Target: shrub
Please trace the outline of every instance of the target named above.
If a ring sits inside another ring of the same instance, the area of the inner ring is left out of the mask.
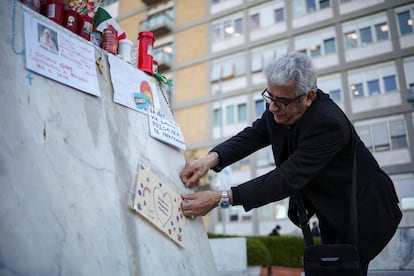
[[[302,258],[305,245],[302,236],[246,236],[246,241],[248,261],[248,265],[260,265],[264,266],[273,265],[296,268],[302,268]],[[239,236],[234,236],[208,233],[208,237],[211,238],[237,237]],[[320,238],[314,238],[316,244],[320,244]]]
[[[268,266],[271,262],[271,257],[268,249],[264,244],[263,242],[258,239],[251,237],[246,237],[247,257],[247,261],[248,265],[253,266],[259,265],[262,266]]]
[[[294,236],[272,236],[268,237],[255,237],[260,240],[265,244],[269,251],[271,256],[271,264],[279,266],[299,268],[302,267],[302,259],[304,248],[304,242],[302,237]]]

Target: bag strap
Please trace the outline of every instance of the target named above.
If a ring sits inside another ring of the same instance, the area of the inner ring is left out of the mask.
[[[353,245],[357,246],[358,242],[358,232],[357,209],[357,156],[357,147],[354,134],[356,133],[355,129],[353,127],[351,123],[351,130],[353,149],[353,161],[352,182],[351,193],[350,216],[350,240]]]
[[[357,172],[357,165],[356,167],[357,159],[357,155],[356,144],[354,134],[354,129],[351,124],[351,133],[353,152],[353,161],[352,180],[351,193],[350,216],[350,239],[352,244],[356,246],[358,242],[357,227],[357,217],[356,194]],[[309,225],[309,219],[303,202],[301,190],[296,193],[298,218],[300,226],[305,240],[305,245],[309,246],[314,244]]]
[[[304,238],[306,247],[314,244],[314,241],[312,237],[309,225],[309,219],[305,208],[304,205],[302,197],[300,190],[296,195],[297,203],[297,209],[299,222]]]

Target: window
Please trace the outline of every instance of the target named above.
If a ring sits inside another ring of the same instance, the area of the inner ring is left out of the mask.
[[[228,38],[232,36],[234,32],[234,27],[232,26],[232,22],[229,20],[228,20],[223,23],[224,33],[224,38]]]
[[[261,222],[262,221],[268,221],[273,220],[272,211],[272,204],[268,204],[264,206],[263,206],[260,208],[258,208],[259,213]]]
[[[221,79],[221,68],[220,64],[213,64],[212,66],[210,79],[212,82],[217,81]]]
[[[307,13],[311,13],[316,11],[316,5],[315,0],[306,0],[306,9]]]
[[[212,36],[213,42],[217,42],[221,40],[221,26],[219,24],[215,24],[214,26],[213,24],[212,31]]]
[[[297,52],[305,54],[307,54],[307,50],[305,49],[301,49],[303,50],[297,50]]]
[[[256,118],[260,118],[264,112],[265,111],[265,107],[264,100],[260,99],[261,100],[256,100],[255,103]]]
[[[234,112],[234,106],[232,105],[228,105],[230,106],[226,106],[226,124],[233,124],[235,123]]]
[[[392,76],[387,76],[383,78],[384,82],[385,93],[386,92],[390,92],[398,90],[397,89],[396,79],[395,75],[390,75]]]
[[[251,30],[259,29],[260,27],[260,19],[259,14],[254,14],[250,16],[250,26]]]
[[[380,90],[379,83],[378,79],[374,80],[372,80],[367,82],[368,86],[368,91],[369,95],[373,95],[380,94]]]
[[[364,95],[363,85],[362,83],[359,83],[351,85],[351,88],[352,94],[354,98],[363,97]]]
[[[364,143],[367,148],[371,151],[373,150],[372,145],[372,138],[370,128],[371,127],[368,125],[363,126],[355,127],[361,139]]]
[[[319,0],[319,5],[320,9],[322,9],[330,7],[330,1],[328,0]]]
[[[376,24],[375,27],[376,34],[377,40],[378,41],[389,39],[388,31],[389,29],[387,24],[386,23],[382,23],[380,24]]]
[[[331,39],[325,39],[323,42],[324,46],[325,54],[329,54],[334,53],[336,52],[335,39],[333,38],[329,38]]]
[[[374,65],[361,68],[348,72],[348,82],[352,85],[350,86],[354,99],[360,97],[367,97],[377,95],[381,95],[381,97],[389,97],[384,94],[399,92],[398,89],[397,70],[395,62],[388,62]]]
[[[387,22],[387,16],[385,12],[383,12],[374,15],[343,23],[342,27],[344,31],[344,41],[346,49],[352,49],[358,47],[380,42],[380,41],[389,40],[389,26]]]
[[[353,32],[346,33],[345,36],[345,45],[347,49],[357,48],[357,39],[358,37],[355,31],[351,31]]]
[[[313,46],[309,48],[311,57],[316,57],[321,56],[321,47],[320,45],[317,45]]]
[[[374,146],[375,152],[378,152],[390,150],[389,134],[388,133],[386,122],[380,122],[372,124],[372,128],[374,141]]]
[[[401,117],[394,117],[378,120],[380,119],[376,119],[370,122],[361,122],[355,123],[356,129],[361,139],[364,143],[366,147],[370,150],[374,152],[380,152],[399,149],[408,148],[408,144],[406,126],[405,120]]]
[[[234,67],[233,63],[227,62],[221,64],[222,68],[222,79],[226,79],[231,77],[234,76]]]
[[[251,25],[256,24],[255,29],[268,29],[272,26],[280,23],[285,21],[284,4],[281,0],[277,1],[268,1],[266,4],[258,6],[253,6],[249,9],[248,14],[250,21],[254,21]],[[241,14],[239,18],[244,18]],[[272,33],[275,31],[271,31]]]
[[[414,174],[411,173],[409,174],[390,175],[391,178],[393,182],[396,187],[397,192],[400,197],[400,201],[401,207],[404,210],[410,209],[414,209]]]
[[[342,101],[341,100],[341,93],[339,89],[337,89],[329,91],[330,97],[331,97],[333,101],[338,102]]]
[[[213,118],[214,122],[214,126],[221,126],[222,124],[222,114],[221,109],[214,109],[213,113],[214,119]]]
[[[276,23],[281,22],[285,21],[284,20],[284,10],[283,8],[279,8],[279,9],[274,10],[274,14],[275,20]]]
[[[234,20],[234,27],[235,31],[234,35],[239,36],[243,33],[243,22],[241,18]]]
[[[147,20],[143,23],[143,28],[145,29],[149,29],[162,25],[166,25],[172,27],[174,19],[174,12],[172,8],[165,10],[153,14],[149,16]]]
[[[294,46],[295,50],[306,49],[304,53],[312,57],[317,57],[331,54],[336,52],[336,46],[335,29],[332,27],[327,27],[329,28],[317,29],[317,30],[300,35],[294,37]]]
[[[231,206],[229,209],[229,214],[230,212],[229,217],[230,215],[229,220],[232,221],[238,221],[239,213],[239,211],[237,207]]]
[[[288,53],[288,47],[286,41],[279,41],[277,42],[259,46],[252,49],[250,55],[250,68],[251,72],[255,73],[261,71],[264,65],[267,61],[275,59],[278,56]],[[241,66],[245,67],[244,63],[243,65],[237,65],[236,70]]]
[[[405,148],[409,147],[408,146],[405,127],[403,119],[400,119],[396,120],[390,121],[390,128],[391,144],[393,149]]]
[[[240,54],[236,54],[219,59],[213,61],[211,65],[211,69],[210,82],[216,82],[220,80],[227,80],[236,77],[241,76],[245,74],[245,62],[244,53]]]
[[[159,45],[155,48],[153,50],[153,54],[154,60],[158,61],[158,62],[160,65],[165,64],[169,64],[169,65],[173,63],[173,56],[172,51],[173,53],[173,44],[171,43],[166,43],[168,44]]]
[[[371,27],[360,28],[361,42],[362,45],[371,44],[373,42],[371,30]]]
[[[224,39],[227,39],[239,36],[243,34],[243,22],[242,18],[230,18],[232,19],[227,19],[220,22],[217,22],[213,23],[212,28],[212,34],[213,42],[220,42]]]
[[[251,72],[259,72],[262,68],[262,53],[258,51],[253,52],[252,50],[251,57]]]
[[[247,121],[247,104],[243,103],[241,104],[239,104],[237,108],[238,116],[238,121],[240,122]]]
[[[290,2],[292,2],[293,13],[294,17],[298,17],[313,13],[330,7],[330,0],[290,0]]]
[[[413,26],[412,28],[413,22],[413,21],[410,16],[410,11],[405,11],[397,14],[399,27],[400,27],[400,33],[401,35],[408,34],[413,32]]]
[[[287,218],[287,208],[286,204],[284,200],[280,200],[282,201],[277,201],[277,202],[273,204],[274,210],[274,219],[282,219]]]

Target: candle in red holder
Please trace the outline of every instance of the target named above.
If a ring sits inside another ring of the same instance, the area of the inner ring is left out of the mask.
[[[40,13],[46,17],[47,17],[47,10],[48,0],[40,0]]]
[[[109,53],[116,54],[117,52],[117,47],[118,43],[117,38],[117,32],[111,24],[108,28],[104,29],[102,37],[102,48],[108,52]]]
[[[89,41],[90,41],[90,35],[92,31],[93,25],[93,18],[86,14],[81,14],[83,15],[79,15],[78,36],[79,35]]]
[[[64,13],[65,6],[62,0],[48,0],[47,5],[47,17],[57,23],[61,25],[62,25]]]
[[[153,73],[153,46],[155,38],[155,35],[151,32],[140,32],[138,36],[138,67],[139,69],[148,73],[152,75]]]
[[[79,16],[77,12],[71,9],[67,9],[66,11],[65,9],[64,15],[63,26],[68,29],[77,34],[79,21]]]

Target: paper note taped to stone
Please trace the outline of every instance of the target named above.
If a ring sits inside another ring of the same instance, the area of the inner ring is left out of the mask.
[[[181,197],[169,188],[166,183],[162,181],[159,177],[152,172],[150,168],[140,164],[139,168],[135,191],[134,199],[132,208],[147,219],[158,228],[179,245],[183,247],[185,228],[185,218],[181,210]]]

